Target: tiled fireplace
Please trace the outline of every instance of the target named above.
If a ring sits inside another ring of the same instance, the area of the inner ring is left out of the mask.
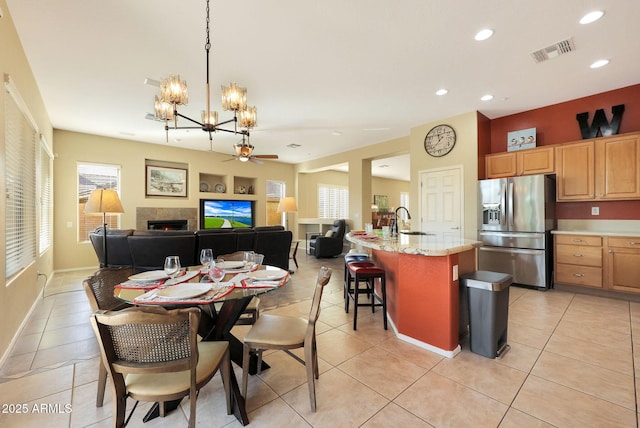
[[[193,231],[197,230],[198,225],[197,212],[197,208],[162,208],[138,207],[136,210],[136,230],[147,230],[149,221],[164,221],[187,220],[187,230]]]

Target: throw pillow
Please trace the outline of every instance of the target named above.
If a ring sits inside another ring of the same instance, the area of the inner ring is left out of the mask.
[[[325,233],[325,237],[332,237],[333,235],[333,230],[329,230]]]

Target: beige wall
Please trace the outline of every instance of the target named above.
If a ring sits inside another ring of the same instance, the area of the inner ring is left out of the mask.
[[[464,237],[470,239],[476,239],[477,233],[477,197],[478,157],[477,150],[478,131],[477,116],[476,111],[422,125],[411,129],[410,134],[411,160],[411,185],[410,200],[418,202],[419,178],[421,172],[433,169],[438,169],[456,166],[461,166],[463,170],[463,219]],[[427,154],[424,148],[424,139],[429,130],[439,124],[448,124],[454,128],[457,138],[456,144],[450,153],[442,157],[433,157]],[[418,214],[418,205],[413,205],[413,211]],[[412,227],[417,228],[417,224]]]
[[[0,330],[0,357],[4,358],[7,351],[13,339],[32,306],[36,302],[45,283],[45,276],[37,277],[38,271],[50,279],[53,271],[53,251],[50,249],[43,254],[37,256],[36,263],[30,266],[7,283],[6,279],[1,274],[0,295],[0,312],[2,316],[2,326]],[[37,125],[39,132],[51,147],[52,141],[52,127],[44,106],[42,99],[18,38],[10,15],[5,0],[0,0],[0,7],[5,15],[0,21],[0,38],[2,45],[0,52],[0,77],[4,83],[4,76],[9,75],[13,83],[19,92]],[[5,138],[4,107],[7,95],[4,86],[0,93],[0,153],[5,154]],[[6,185],[4,177],[4,167],[5,159],[3,155],[1,159],[0,188],[0,194],[4,194]],[[5,263],[6,253],[4,244],[0,248],[0,271],[4,273],[6,268]],[[5,198],[0,198],[0,219],[5,219]],[[1,238],[4,242],[4,233]]]
[[[318,215],[318,194],[317,189],[319,184],[324,184],[344,186],[349,186],[349,174],[345,172],[331,170],[314,173],[299,173],[298,178],[299,193],[298,214],[299,218],[316,218]],[[397,207],[399,203],[401,192],[409,192],[410,186],[408,181],[397,180],[373,177],[371,181],[372,194],[377,195],[389,195],[390,206]],[[350,193],[354,189],[350,187]],[[372,198],[369,204],[373,202]]]
[[[119,165],[121,169],[121,199],[125,213],[121,215],[121,228],[136,228],[136,207],[199,208],[199,198],[256,199],[256,225],[266,225],[266,180],[284,181],[291,190],[294,186],[294,166],[289,164],[266,161],[260,165],[236,161],[227,162],[229,155],[104,137],[65,131],[56,130],[54,134],[55,168],[55,205],[54,218],[56,243],[54,264],[56,270],[72,269],[97,266],[97,259],[90,243],[77,241],[77,162],[87,162]],[[188,198],[145,197],[145,162],[148,158],[157,161],[182,163],[188,165]],[[226,194],[199,192],[199,173],[222,175],[227,188]],[[233,176],[256,177],[254,195],[233,195]]]

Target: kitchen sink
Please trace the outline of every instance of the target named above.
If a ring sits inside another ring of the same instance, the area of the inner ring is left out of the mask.
[[[412,235],[433,235],[428,233],[419,231],[403,230],[400,231],[401,234]]]

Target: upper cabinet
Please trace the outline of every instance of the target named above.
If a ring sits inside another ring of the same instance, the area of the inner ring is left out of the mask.
[[[560,145],[556,147],[557,201],[613,200],[634,199],[640,198],[640,133],[634,133]]]
[[[555,171],[554,154],[554,147],[549,146],[531,149],[487,155],[485,158],[486,174],[488,178],[495,178],[537,174],[553,173]]]

